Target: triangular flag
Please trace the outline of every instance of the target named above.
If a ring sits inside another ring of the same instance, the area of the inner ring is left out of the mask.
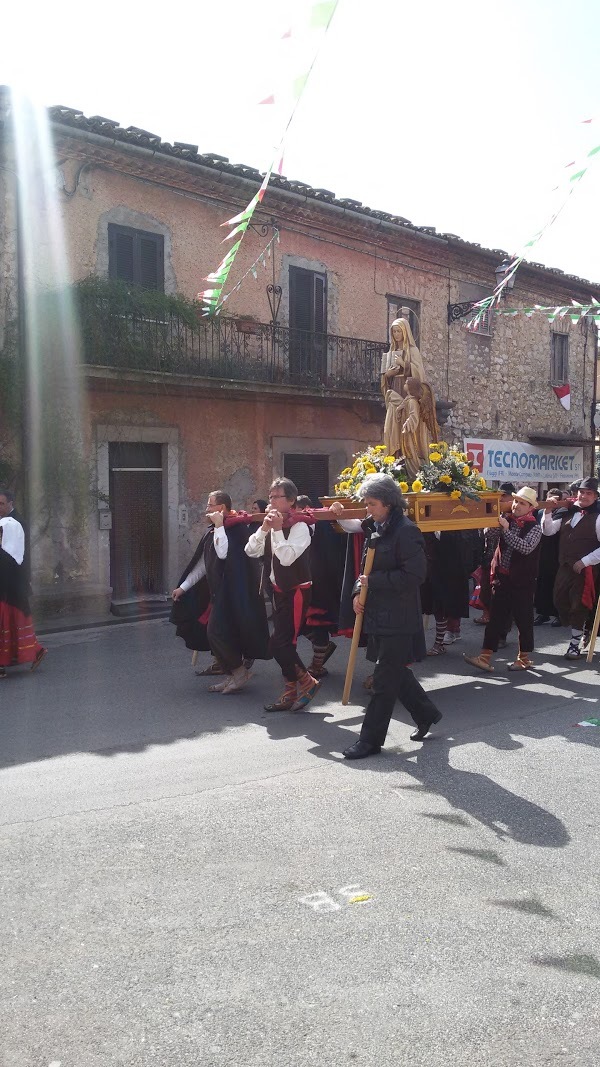
[[[569,384],[566,384],[558,386],[553,386],[552,388],[559,399],[561,404],[566,410],[570,410],[570,398],[571,390]]]
[[[271,95],[267,97],[260,101],[259,100],[259,105],[273,105],[275,102],[275,98],[274,94],[271,94]]]

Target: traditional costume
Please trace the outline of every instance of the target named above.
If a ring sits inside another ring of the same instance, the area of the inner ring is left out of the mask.
[[[210,689],[227,693],[239,691],[249,678],[243,660],[270,659],[268,627],[264,599],[259,589],[257,570],[244,551],[249,536],[248,527],[251,518],[246,512],[232,513],[224,516],[224,526],[218,527],[210,526],[201,540],[195,553],[178,584],[185,594],[172,606],[171,621],[177,628],[176,632],[190,649],[204,651],[210,649],[225,671],[226,679]]]
[[[308,669],[309,674],[316,678],[324,677],[329,673],[324,665],[330,658],[337,646],[330,638],[338,631],[347,537],[334,532],[331,522],[317,522],[315,526],[310,551],[311,599],[302,633],[309,638],[313,647],[313,657]]]
[[[463,656],[468,663],[488,672],[495,670],[490,662],[491,657],[498,649],[500,641],[507,631],[511,615],[518,629],[519,647],[517,658],[508,665],[510,670],[520,671],[530,669],[533,665],[530,655],[534,648],[533,607],[538,570],[542,531],[536,520],[534,512],[530,512],[521,517],[511,514],[506,517],[509,524],[508,529],[502,529],[491,568],[492,595],[489,620],[485,628],[482,651],[478,656]],[[523,487],[513,497],[533,506],[537,506],[536,492],[532,487]]]
[[[17,520],[11,516],[0,519],[0,678],[6,677],[6,667],[30,662],[32,671],[39,666],[47,651],[37,640],[34,632],[28,597],[29,582],[26,570],[23,565],[25,544],[23,527]]]
[[[553,592],[553,598],[562,624],[571,627],[571,639],[564,657],[570,659],[577,659],[582,653],[581,642],[586,621],[594,606],[596,592],[595,587],[600,561],[600,502],[598,498],[598,481],[594,477],[580,481],[578,488],[590,490],[596,494],[596,500],[586,508],[576,502],[568,506],[545,514],[542,520],[542,529],[545,536],[550,537],[559,532],[558,567]],[[582,563],[584,569],[577,573],[573,568],[578,561]]]
[[[249,537],[244,551],[251,558],[263,558],[263,579],[270,579],[273,591],[273,633],[271,639],[271,653],[281,668],[285,683],[285,689],[280,699],[264,707],[268,711],[302,710],[310,701],[320,685],[308,672],[297,652],[297,640],[305,623],[311,596],[312,580],[310,566],[311,535],[314,518],[310,511],[302,512],[294,509],[285,515],[282,530],[263,531],[262,527]]]

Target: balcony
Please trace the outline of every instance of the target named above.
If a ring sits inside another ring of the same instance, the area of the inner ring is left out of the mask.
[[[83,361],[88,366],[236,381],[260,385],[297,387],[312,393],[349,395],[360,398],[375,398],[379,395],[381,355],[387,348],[386,343],[268,325],[248,320],[220,317],[212,320],[160,310],[156,313],[130,309],[121,302],[83,291],[78,300],[83,344]]]

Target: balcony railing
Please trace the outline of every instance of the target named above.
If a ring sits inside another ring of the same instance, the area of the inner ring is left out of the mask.
[[[85,300],[81,309],[84,361],[87,365],[234,380],[252,383],[279,384],[303,387],[320,392],[352,392],[361,395],[376,395],[379,391],[381,356],[388,346],[384,343],[221,317],[211,320],[201,318],[193,325],[177,315],[149,318],[114,308],[109,299]]]

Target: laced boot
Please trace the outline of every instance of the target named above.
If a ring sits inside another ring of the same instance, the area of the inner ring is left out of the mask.
[[[494,672],[494,667],[491,665],[490,660],[493,653],[491,649],[482,649],[479,655],[475,656],[471,656],[463,655],[464,660],[471,665],[490,673]]]
[[[286,711],[291,711],[296,703],[297,697],[297,686],[296,682],[286,681],[284,691],[278,700],[270,704],[264,706],[265,711],[269,712]]]
[[[329,659],[338,646],[334,642],[330,641],[326,646],[321,647],[313,646],[313,657],[308,669],[311,676],[315,678],[327,677],[328,673],[324,666],[325,662]]]
[[[298,682],[298,697],[292,709],[294,711],[298,711],[302,710],[309,704],[316,694],[320,686],[319,681],[307,672],[299,673]]]
[[[534,665],[530,657],[529,653],[523,652],[519,649],[517,657],[514,661],[508,664],[508,669],[511,671],[521,671],[531,669]]]

